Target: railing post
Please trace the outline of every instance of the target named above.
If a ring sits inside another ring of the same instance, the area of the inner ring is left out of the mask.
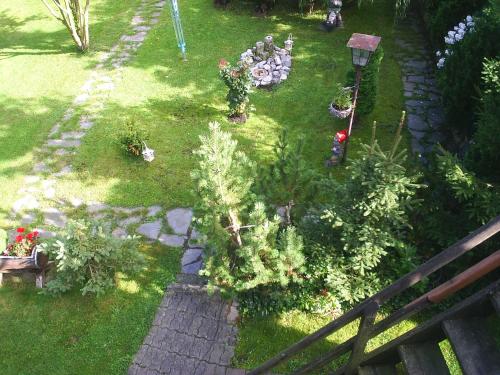
[[[345,369],[345,374],[347,375],[356,374],[358,365],[361,363],[364,355],[366,345],[370,338],[373,326],[379,307],[378,303],[373,301],[367,305],[364,314],[361,319],[360,325],[356,337],[350,357]]]

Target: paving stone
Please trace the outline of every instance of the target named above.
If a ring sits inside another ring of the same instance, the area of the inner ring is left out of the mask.
[[[190,248],[185,251],[181,261],[181,265],[184,266],[200,261],[202,259],[202,255],[203,253],[201,249],[194,248]]]
[[[35,173],[39,173],[44,172],[48,170],[48,166],[43,162],[39,162],[34,165],[33,170]]]
[[[91,203],[87,204],[87,212],[91,214],[99,212],[105,210],[109,208],[109,206],[103,203],[93,202],[89,202]]]
[[[110,91],[114,90],[115,86],[114,83],[110,82],[106,82],[106,83],[101,84],[96,87],[96,90],[103,91]]]
[[[65,132],[61,134],[61,138],[64,140],[69,139],[80,139],[84,137],[86,133],[84,132],[75,131],[71,131],[69,132]]]
[[[128,234],[126,230],[122,228],[115,228],[112,232],[112,236],[116,238],[124,239],[125,238],[129,235]]]
[[[27,175],[29,176],[25,176],[24,180],[26,184],[32,184],[36,183],[40,181],[40,177],[39,176],[31,175]]]
[[[39,207],[39,203],[36,198],[30,195],[26,195],[18,200],[13,204],[13,211],[17,213],[25,209],[31,210],[36,209]]]
[[[425,82],[425,77],[420,75],[411,75],[406,79],[410,82],[417,83],[421,83]]]
[[[139,32],[144,31],[148,31],[152,28],[149,26],[141,25],[143,26],[138,26],[134,27],[134,30]]]
[[[81,129],[83,129],[87,130],[94,126],[94,122],[87,116],[82,116],[80,119],[79,124]]]
[[[75,105],[79,105],[83,104],[89,100],[90,96],[88,93],[84,93],[79,95],[75,98],[74,103]]]
[[[44,197],[48,199],[53,199],[56,195],[56,190],[52,187],[48,187],[50,188],[45,189],[43,193]]]
[[[182,272],[188,274],[198,274],[198,272],[202,269],[203,263],[201,260],[200,261],[183,266],[182,267]]]
[[[64,228],[67,222],[67,218],[66,217],[59,209],[55,208],[48,208],[43,210],[44,220],[45,225],[50,225],[55,226],[60,228]]]
[[[422,131],[426,131],[429,130],[429,126],[420,116],[412,114],[408,114],[408,125],[409,129],[422,132]]]
[[[32,213],[28,213],[24,215],[23,216],[21,219],[21,224],[24,225],[28,225],[32,224],[35,220],[36,218],[35,214]]]
[[[55,155],[60,156],[64,156],[69,154],[69,151],[65,149],[57,149],[54,153]]]
[[[150,20],[150,24],[153,25],[154,25],[158,24],[159,20],[158,18],[153,18]]]
[[[74,114],[74,110],[73,108],[69,108],[65,113],[63,116],[62,120],[65,122],[70,120],[73,116]]]
[[[154,239],[155,241],[158,237],[161,230],[162,224],[161,220],[157,220],[157,221],[149,223],[142,224],[137,230],[137,232],[149,238],[150,239]]]
[[[53,174],[54,177],[61,177],[70,174],[73,170],[71,165],[66,165],[68,166],[64,166],[59,172]]]
[[[83,205],[83,203],[84,203],[82,199],[75,197],[73,197],[69,199],[70,204],[74,207],[77,208]]]
[[[139,223],[142,221],[142,217],[137,216],[133,216],[122,220],[118,224],[122,227],[126,227],[130,225]]]
[[[143,31],[138,33],[134,35],[123,35],[121,38],[122,41],[129,42],[143,42],[147,34],[147,33]]]
[[[178,208],[168,211],[166,217],[168,224],[176,234],[180,234],[185,235],[187,232],[191,224],[193,213],[191,209],[183,208]]]
[[[159,1],[156,5],[155,3],[155,7],[160,8],[164,7],[166,3],[166,1],[162,0],[163,1]]]
[[[78,147],[82,144],[80,140],[66,140],[58,139],[52,140],[54,139],[49,139],[47,142],[48,146],[53,147],[62,147],[69,148]]]
[[[153,13],[152,12],[152,17],[160,17],[162,13],[163,12],[158,11]]]
[[[134,16],[132,19],[132,20],[131,24],[134,25],[138,25],[142,23],[144,23],[144,18],[140,16]]]
[[[180,236],[176,235],[162,234],[158,239],[161,243],[167,246],[174,247],[181,247],[183,246],[185,241],[185,237]]]
[[[158,215],[162,210],[162,206],[156,205],[152,206],[151,205],[148,209],[147,217],[152,217]]]
[[[49,134],[49,137],[52,137],[58,133],[60,129],[61,125],[58,123],[54,125],[51,130]]]

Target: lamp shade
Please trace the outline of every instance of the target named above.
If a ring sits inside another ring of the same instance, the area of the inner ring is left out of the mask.
[[[380,42],[381,38],[377,36],[355,33],[351,37],[347,44],[348,47],[351,48],[352,54],[352,61],[355,66],[363,67],[367,65],[371,55],[377,48]]]

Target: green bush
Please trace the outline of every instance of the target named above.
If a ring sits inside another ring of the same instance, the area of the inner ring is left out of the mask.
[[[474,134],[473,141],[466,159],[467,165],[481,177],[491,181],[500,182],[500,136],[498,136],[500,129],[500,59],[485,59],[483,64],[482,81],[482,85],[481,108],[479,112],[476,133]]]
[[[101,294],[115,285],[115,272],[133,273],[137,272],[143,267],[143,256],[138,250],[138,237],[129,237],[125,239],[114,238],[107,227],[97,223],[82,221],[70,221],[66,228],[66,232],[51,243],[44,246],[43,251],[49,254],[50,258],[54,259],[56,263],[56,277],[47,283],[47,293],[58,294],[78,287],[84,296],[88,293]]]
[[[456,135],[459,140],[472,137],[475,131],[477,121],[476,112],[480,91],[481,73],[483,69],[482,61],[486,58],[494,58],[498,53],[498,40],[500,40],[500,19],[492,8],[486,8],[480,16],[475,18],[475,31],[466,34],[463,40],[450,47],[451,55],[447,57],[445,65],[439,72],[438,77],[443,96],[443,103],[446,116],[446,125],[444,129]]]
[[[219,74],[221,79],[228,88],[228,93],[226,97],[229,109],[229,117],[241,122],[245,122],[249,112],[249,96],[252,81],[250,75],[249,66],[244,62],[240,61],[234,67],[226,61],[222,59],[219,63]]]
[[[123,150],[130,154],[134,156],[140,156],[145,146],[145,141],[149,140],[149,134],[144,129],[140,127],[133,121],[128,121],[126,124],[126,128],[119,136],[119,140]]]
[[[444,44],[443,38],[457,23],[468,15],[472,15],[482,9],[488,2],[488,0],[423,0],[424,8],[424,18],[431,41],[435,49],[441,49]]]
[[[377,98],[379,77],[380,66],[384,56],[383,48],[379,46],[372,56],[367,66],[362,69],[362,76],[358,96],[355,114],[361,116],[366,115],[372,112],[375,106]],[[347,86],[355,86],[355,76],[356,74],[354,69],[349,71],[347,78],[348,83]]]

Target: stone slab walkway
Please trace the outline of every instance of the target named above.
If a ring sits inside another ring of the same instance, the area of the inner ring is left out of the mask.
[[[401,65],[408,127],[412,139],[411,141],[412,151],[425,162],[425,155],[431,152],[434,146],[443,140],[440,128],[444,121],[444,114],[441,102],[441,93],[437,86],[435,74],[435,64],[432,60],[430,52],[416,14],[411,14],[398,24],[396,43],[399,48],[397,55]]]

